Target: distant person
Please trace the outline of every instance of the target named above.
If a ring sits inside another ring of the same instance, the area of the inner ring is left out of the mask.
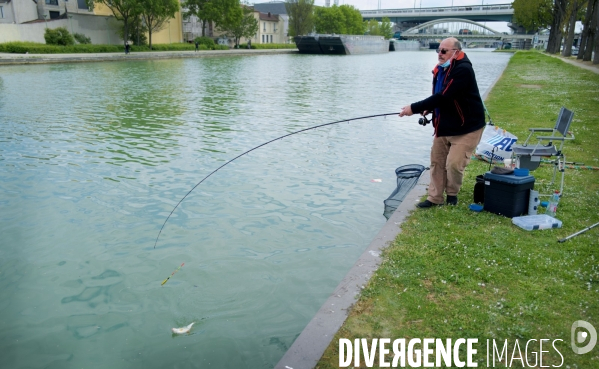
[[[247,49],[251,49],[251,40],[248,40],[247,47]]]
[[[196,53],[199,49],[199,43],[197,39],[195,41],[195,51]]]
[[[416,206],[420,208],[428,208],[444,204],[444,192],[447,196],[445,201],[449,205],[457,205],[458,200],[457,195],[462,185],[464,171],[470,160],[471,155],[479,143],[485,124],[484,106],[480,95],[472,65],[464,52],[459,41],[454,38],[445,38],[437,49],[438,63],[433,70],[433,95],[423,100],[403,107],[399,117],[410,116],[417,112],[424,116],[432,112],[432,121],[434,128],[434,137],[431,151],[430,180],[427,199]]]
[[[125,54],[129,54],[130,52],[130,43],[127,41],[125,45]]]

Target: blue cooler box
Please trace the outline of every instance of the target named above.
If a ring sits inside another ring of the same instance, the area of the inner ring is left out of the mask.
[[[485,186],[484,195],[484,210],[490,212],[508,217],[510,218],[527,214],[530,192],[534,185],[535,177],[530,175],[526,176],[504,175],[495,174],[488,172],[484,174],[484,182]]]

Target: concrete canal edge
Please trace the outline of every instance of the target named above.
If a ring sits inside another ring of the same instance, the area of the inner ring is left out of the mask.
[[[298,49],[232,49],[228,50],[190,51],[164,51],[142,52],[133,52],[129,54],[121,53],[92,53],[70,54],[22,54],[0,53],[0,65],[36,64],[59,63],[84,62],[117,61],[144,60],[174,59],[234,56],[264,55],[285,54],[291,54],[298,53]]]
[[[345,321],[353,304],[357,301],[362,289],[382,262],[381,253],[401,232],[400,226],[408,216],[422,196],[426,194],[429,181],[429,173],[427,169],[421,176],[415,187],[410,191],[401,204],[385,224],[320,309],[300,334],[275,367],[275,369],[306,369],[315,367],[336,333],[341,327]]]

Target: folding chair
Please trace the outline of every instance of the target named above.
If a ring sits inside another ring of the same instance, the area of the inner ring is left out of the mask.
[[[520,168],[525,168],[532,171],[538,168],[543,157],[556,157],[553,161],[554,166],[554,170],[551,183],[552,185],[555,181],[557,171],[561,172],[561,177],[560,194],[563,193],[565,166],[566,158],[562,151],[565,140],[574,140],[574,135],[568,132],[574,113],[566,108],[562,107],[560,111],[554,128],[530,128],[530,133],[525,142],[521,145],[518,144],[513,146],[513,153]],[[532,136],[539,132],[550,132],[551,136],[537,136],[538,143],[534,144],[528,144]],[[553,144],[553,141],[559,141],[559,147]],[[568,133],[571,137],[567,137]]]

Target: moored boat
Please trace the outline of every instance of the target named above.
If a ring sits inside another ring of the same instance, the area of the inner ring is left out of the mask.
[[[319,54],[329,54],[352,55],[361,54],[384,53],[389,51],[389,41],[382,36],[350,35],[333,35],[315,34],[317,35],[296,36],[294,39],[300,53]]]

